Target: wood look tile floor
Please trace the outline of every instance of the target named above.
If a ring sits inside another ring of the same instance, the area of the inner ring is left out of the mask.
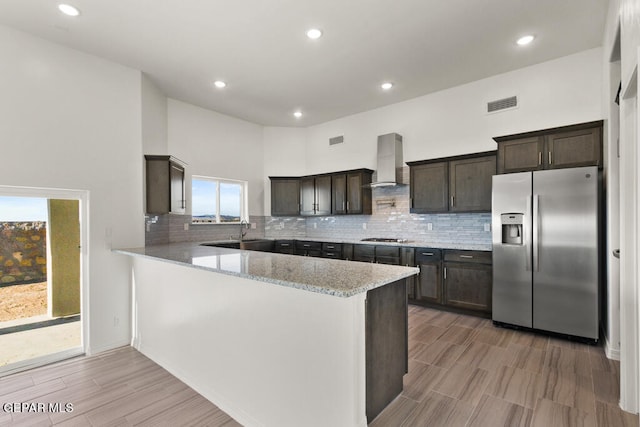
[[[531,333],[495,327],[491,320],[445,312],[411,305],[409,309],[409,373],[405,375],[403,393],[386,408],[369,426],[374,427],[449,427],[464,426],[468,427],[503,426],[567,427],[574,426],[612,427],[638,426],[638,416],[622,411],[619,407],[619,362],[607,359],[602,348]]]
[[[606,358],[601,348],[519,331],[497,328],[488,320],[415,306],[409,306],[409,372],[404,379],[404,391],[371,423],[371,427],[541,426],[548,427],[590,426],[615,427],[638,426],[638,416],[624,412],[618,407],[619,379],[619,363]],[[6,412],[0,405],[0,426],[187,426],[233,427],[240,424],[159,366],[131,347],[123,347],[91,357],[83,357],[0,378],[0,404],[16,402],[73,403],[73,412],[16,413]]]

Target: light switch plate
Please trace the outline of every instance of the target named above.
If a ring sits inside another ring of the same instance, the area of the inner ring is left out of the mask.
[[[432,229],[433,231],[433,224],[431,223],[427,223],[427,230],[431,231]]]
[[[491,230],[491,224],[489,223],[485,223],[484,226],[484,231],[486,232],[490,232]]]

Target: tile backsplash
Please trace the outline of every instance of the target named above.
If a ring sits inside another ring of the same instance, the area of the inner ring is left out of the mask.
[[[373,205],[373,215],[350,215],[314,217],[289,217],[251,216],[250,221],[256,227],[249,230],[244,238],[287,238],[296,239],[313,238],[349,240],[359,240],[370,237],[399,238],[435,244],[439,243],[485,245],[491,245],[491,213],[409,214],[409,185],[399,185],[392,187],[381,187],[372,189]],[[148,224],[145,235],[145,245],[190,241],[205,241],[238,239],[240,228],[238,224],[220,225],[191,225],[191,215],[159,215],[156,222]]]
[[[392,187],[373,188],[373,215],[328,216],[324,217],[267,217],[265,221],[265,237],[270,238],[333,238],[347,240],[360,240],[368,237],[397,238],[434,243],[491,245],[491,233],[490,229],[491,213],[409,214],[409,188],[406,184]]]

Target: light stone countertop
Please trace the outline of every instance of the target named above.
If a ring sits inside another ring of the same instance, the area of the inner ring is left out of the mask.
[[[113,252],[131,256],[137,256],[244,278],[340,297],[349,297],[419,273],[419,268],[310,257],[206,246],[196,242],[187,242],[126,249],[113,249]]]
[[[442,243],[413,240],[409,240],[405,242],[381,242],[334,238],[293,237],[291,238],[265,238],[265,240],[289,240],[310,241],[334,243],[360,244],[373,245],[384,245],[406,247],[421,247],[437,249],[472,250],[481,251],[492,251],[492,244],[466,243]]]

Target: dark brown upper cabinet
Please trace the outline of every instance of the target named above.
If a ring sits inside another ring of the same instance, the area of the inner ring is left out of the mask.
[[[271,183],[271,216],[295,216],[299,215],[300,209],[300,179],[293,177],[270,177]]]
[[[151,214],[164,214],[169,213],[184,214],[186,206],[185,187],[185,164],[179,160],[171,156],[163,155],[145,155],[146,181],[146,213]]]
[[[494,138],[498,145],[497,164],[497,172],[500,174],[548,169],[588,166],[597,166],[602,167],[602,121],[596,121],[568,126]]]
[[[269,177],[271,181],[271,216],[310,216],[356,214],[371,214],[372,210],[371,184],[373,171],[369,169],[358,169],[346,171],[301,177]]]
[[[422,213],[431,212],[435,213],[448,211],[448,169],[449,165],[447,161],[441,162],[421,164],[416,164],[408,163],[410,166],[410,196],[411,200],[410,211],[413,213]]]
[[[486,212],[491,210],[492,177],[496,172],[496,155],[477,157],[468,159],[449,161],[449,210],[452,212]]]
[[[371,184],[373,171],[365,169],[332,174],[332,214],[336,215],[351,214],[371,214],[372,210],[371,195],[371,188],[367,185]]]
[[[300,179],[300,215],[306,216],[319,215],[327,215],[331,214],[331,175],[325,175],[323,176],[318,176],[304,177]]]
[[[415,213],[472,212],[487,212],[491,210],[491,187],[492,177],[496,172],[496,156],[494,151],[475,154],[423,161],[413,162],[407,162],[410,168],[410,195],[411,199],[410,212]]]

